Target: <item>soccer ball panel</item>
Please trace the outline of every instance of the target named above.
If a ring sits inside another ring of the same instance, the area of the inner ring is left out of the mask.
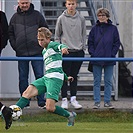
[[[13,110],[12,118],[15,122],[16,120],[20,119],[20,118],[22,114],[22,110],[19,106],[15,105],[10,105],[12,106],[8,106]]]

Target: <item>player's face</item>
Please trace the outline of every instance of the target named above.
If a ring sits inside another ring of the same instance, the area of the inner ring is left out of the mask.
[[[66,6],[68,13],[72,14],[75,13],[75,8],[76,10],[77,5],[76,1],[66,1]]]
[[[38,36],[38,42],[41,47],[46,48],[49,42],[48,41],[44,35],[44,37],[40,36]]]
[[[28,10],[30,7],[30,0],[19,0],[18,5],[21,10],[22,12],[23,10],[23,12]]]

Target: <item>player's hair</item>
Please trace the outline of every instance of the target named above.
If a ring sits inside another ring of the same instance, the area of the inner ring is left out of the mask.
[[[109,10],[106,8],[99,8],[97,11],[97,16],[100,14],[102,14],[107,15],[105,16],[109,18],[110,16]]]
[[[29,0],[30,3],[32,3],[32,0]],[[20,0],[16,0],[19,2],[20,2]]]
[[[42,27],[38,29],[38,36],[44,37],[45,36],[47,38],[51,38],[52,34],[52,33],[48,28]]]
[[[66,2],[69,1],[75,1],[77,3],[78,0],[66,0]]]

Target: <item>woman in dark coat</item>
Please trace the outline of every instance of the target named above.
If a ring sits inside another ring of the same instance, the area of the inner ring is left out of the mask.
[[[6,16],[4,12],[2,11],[0,11],[0,55],[3,48],[5,48],[6,44],[7,46],[8,34],[8,24]]]
[[[113,22],[109,19],[110,15],[109,11],[105,8],[100,8],[99,10],[98,8],[97,15],[98,19],[96,24],[91,30],[88,39],[88,51],[91,56],[91,57],[96,58],[100,57],[101,58],[105,58],[109,57],[114,59],[119,49],[120,44],[120,40],[118,31],[116,26],[111,23]],[[91,61],[91,62],[93,65],[94,86],[93,88],[94,92],[94,109],[98,109],[100,106],[101,99],[100,92],[100,88],[102,73],[102,69],[104,69],[104,107],[110,108],[114,108],[110,102],[111,98],[112,84],[113,75],[113,71],[114,65],[117,63],[114,61]]]

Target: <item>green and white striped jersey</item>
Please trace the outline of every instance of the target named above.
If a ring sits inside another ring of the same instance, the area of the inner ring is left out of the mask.
[[[46,49],[45,47],[42,52],[43,56],[43,58],[45,66],[46,74],[44,76],[48,78],[57,78],[63,80],[64,80],[65,77],[66,81],[68,79],[66,75],[63,71],[62,66],[62,56],[61,49],[63,48],[67,48],[67,46],[63,44],[59,44],[61,43],[51,41],[48,45]]]

